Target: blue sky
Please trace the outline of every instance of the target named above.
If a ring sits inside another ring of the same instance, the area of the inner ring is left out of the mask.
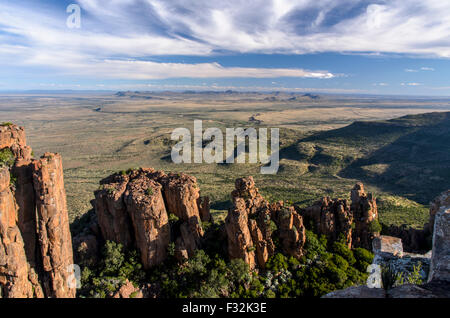
[[[385,94],[450,96],[450,2],[439,0],[393,0],[389,1],[357,0],[241,0],[229,1],[195,0],[70,0],[24,0],[20,1],[2,0],[0,4],[0,90],[60,89],[101,90],[252,90],[267,91],[280,90],[304,92]],[[65,23],[70,14],[65,10],[70,3],[81,7],[81,28],[69,28]]]

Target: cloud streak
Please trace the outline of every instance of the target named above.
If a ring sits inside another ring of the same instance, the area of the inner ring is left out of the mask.
[[[169,55],[212,56],[223,52],[271,54],[275,53],[298,54],[318,52],[334,52],[364,54],[396,53],[450,58],[450,5],[449,1],[433,0],[424,1],[414,0],[344,0],[340,1],[326,0],[255,0],[249,1],[169,0],[77,0],[82,8],[82,29],[69,30],[65,24],[66,13],[55,10],[44,10],[35,4],[31,7],[8,0],[0,4],[0,65],[45,67],[57,74],[75,74],[84,76],[123,79],[155,79],[185,77],[201,78],[214,77],[220,78],[239,77],[265,78],[288,77],[329,79],[337,76],[325,70],[303,70],[301,64],[298,68],[280,69],[233,67],[224,67],[216,63],[160,63],[152,60],[150,56]],[[406,71],[434,71],[427,66],[417,70]]]

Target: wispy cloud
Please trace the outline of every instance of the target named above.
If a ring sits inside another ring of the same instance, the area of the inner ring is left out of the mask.
[[[411,83],[401,83],[401,86],[421,86],[424,84],[420,83],[413,82]]]
[[[435,71],[435,69],[430,67],[422,67],[419,69],[405,69],[405,72],[416,73],[422,71]]]
[[[170,0],[77,0],[82,8],[82,29],[68,29],[65,23],[66,13],[42,8],[36,2],[24,4],[10,0],[0,3],[0,65],[25,66],[43,66],[58,74],[77,74],[96,77],[134,79],[155,79],[177,77],[246,77],[265,78],[276,77],[329,78],[337,76],[326,70],[304,70],[300,64],[298,68],[278,69],[234,67],[224,67],[215,63],[186,64],[180,63],[160,63],[148,57],[162,55],[173,55],[210,56],[221,52],[246,53],[280,53],[299,54],[315,52],[334,52],[376,55],[381,52],[450,58],[450,2],[439,0],[394,0],[390,1],[376,0],[256,0],[250,1]],[[422,67],[420,71],[433,71],[431,67]]]

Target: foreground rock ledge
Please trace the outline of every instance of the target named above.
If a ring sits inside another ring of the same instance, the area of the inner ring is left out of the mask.
[[[365,286],[351,287],[347,289],[333,292],[324,296],[324,298],[424,298],[450,298],[450,206],[443,206],[437,211],[432,211],[432,218],[434,222],[433,237],[433,245],[430,269],[427,283],[422,285],[403,285],[387,290],[375,288],[371,289]],[[377,256],[383,257],[384,254],[391,254],[390,257],[400,255],[403,253],[400,240],[395,238],[381,238],[378,242],[375,241],[374,248],[379,252]],[[440,202],[449,202],[450,194],[448,191],[449,198],[438,197]]]

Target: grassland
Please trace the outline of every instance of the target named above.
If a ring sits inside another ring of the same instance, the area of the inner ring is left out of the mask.
[[[388,224],[407,224],[419,228],[427,219],[427,203],[441,191],[447,189],[450,181],[448,115],[408,117],[398,120],[390,120],[401,116],[450,111],[450,101],[443,99],[417,99],[352,96],[323,96],[319,98],[283,93],[151,93],[128,92],[120,94],[12,94],[0,96],[0,122],[13,122],[26,127],[28,141],[37,157],[47,151],[62,153],[64,163],[66,189],[71,220],[87,212],[99,181],[113,172],[134,167],[148,167],[192,174],[198,178],[203,195],[211,196],[213,211],[220,220],[228,207],[235,178],[253,174],[262,193],[270,200],[286,200],[304,207],[324,195],[347,198],[355,182],[361,180],[379,199],[381,222]],[[216,164],[173,164],[168,158],[172,143],[170,133],[177,127],[193,128],[193,119],[202,119],[204,127],[276,127],[280,128],[280,169],[278,175],[261,175],[259,164],[220,165]]]

